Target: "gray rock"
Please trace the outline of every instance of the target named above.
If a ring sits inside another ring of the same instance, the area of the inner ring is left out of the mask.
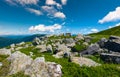
[[[107,42],[107,39],[105,38],[101,38],[99,42],[98,43],[101,48],[103,48],[104,47],[106,42]]]
[[[91,44],[86,50],[81,52],[80,54],[82,55],[86,54],[91,55],[97,53],[98,53],[98,52],[100,48],[98,44],[96,42],[95,44]]]
[[[47,45],[38,45],[35,47],[40,49],[40,52],[46,52],[47,51],[46,46]]]
[[[83,35],[79,34],[78,34],[75,39],[76,41],[83,40],[84,40],[84,39]]]
[[[0,54],[3,55],[11,55],[11,49],[2,48],[4,49],[0,49]]]
[[[100,56],[101,59],[106,62],[111,63],[115,63],[120,64],[120,53],[101,53]]]
[[[92,39],[92,37],[90,36],[84,36],[85,43],[86,42],[90,42]]]
[[[50,44],[46,47],[47,51],[53,52],[52,51],[54,50],[52,50],[52,46]]]
[[[70,44],[76,42],[71,38],[67,38],[63,40],[63,43]]]
[[[110,37],[107,42],[104,43],[104,48],[108,49],[109,51],[120,52],[120,37],[116,36],[110,36]]]
[[[29,57],[31,56],[28,56],[18,51],[14,52],[13,54],[10,54],[12,55],[7,58],[8,60],[8,62],[9,60],[11,64],[10,65],[10,71],[9,75],[11,75],[21,71],[23,71],[27,68],[26,67],[30,65],[33,60],[31,60],[33,59]]]
[[[73,62],[80,65],[80,66],[84,66],[83,65],[90,67],[93,66],[96,67],[94,66],[99,66],[101,65],[92,60],[84,57],[72,57],[71,60]]]

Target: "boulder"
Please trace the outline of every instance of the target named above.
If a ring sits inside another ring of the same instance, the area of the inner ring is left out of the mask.
[[[11,55],[11,49],[10,49],[2,48],[4,49],[0,49],[0,55]]]
[[[36,48],[40,49],[40,52],[46,52],[47,51],[46,46],[47,45],[37,45]]]
[[[120,53],[115,53],[111,52],[113,53],[102,53],[101,52],[100,57],[104,62],[108,63],[106,62],[110,63],[113,63],[120,64]]]
[[[91,55],[97,53],[101,52],[99,50],[101,49],[97,43],[93,44],[91,44],[86,50],[81,52],[80,54],[82,55],[86,54]],[[99,51],[100,52],[98,52],[98,51]]]
[[[49,45],[51,44],[47,45],[46,49],[48,49],[46,50],[52,52],[53,50],[51,45]]]
[[[93,66],[96,67],[94,66],[99,66],[101,65],[92,60],[84,57],[72,57],[71,60],[73,62],[80,65],[81,66],[88,66],[89,67]]]
[[[63,40],[64,43],[69,44],[76,42],[72,39],[74,38],[67,38]]]
[[[104,48],[108,49],[109,51],[120,52],[120,37],[116,36],[110,36],[110,37],[107,42],[105,42]]]
[[[39,45],[41,42],[41,40],[37,37],[36,37],[33,42],[34,45]]]
[[[72,50],[69,48],[64,44],[59,44],[61,45],[58,45],[57,49],[58,51],[69,52]]]
[[[45,61],[44,57],[39,57],[35,59],[29,67],[25,70],[25,74],[30,76],[31,77],[61,77],[62,75],[61,66],[60,65],[53,62],[45,62]]]
[[[23,71],[25,75],[29,75],[31,77],[61,77],[62,75],[61,67],[62,69],[61,65],[57,64],[53,62],[45,62],[45,58],[43,57],[38,57],[34,60],[29,56],[25,55],[25,54],[18,51],[15,52],[10,56],[6,59],[8,59],[8,62],[9,60],[11,64],[10,65],[10,70],[9,75],[15,74],[22,71],[22,73]]]
[[[103,48],[104,47],[106,42],[107,42],[107,39],[105,38],[101,38],[99,42],[98,43],[101,48]]]
[[[84,39],[83,35],[79,34],[78,34],[75,39],[76,41],[83,40],[84,40]]]
[[[12,55],[7,58],[8,60],[8,62],[9,60],[11,64],[10,65],[10,71],[9,75],[11,75],[21,71],[24,71],[27,67],[28,66],[30,65],[33,60],[33,59],[29,57],[31,56],[28,56],[18,51],[14,52],[13,54],[10,54]]]
[[[84,36],[84,41],[86,42],[90,42],[92,39],[92,37],[90,36]]]

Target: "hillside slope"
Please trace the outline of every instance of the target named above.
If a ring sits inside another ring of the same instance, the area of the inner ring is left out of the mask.
[[[113,35],[120,36],[120,26],[118,26],[105,30],[101,31],[101,32],[90,34],[91,35]]]

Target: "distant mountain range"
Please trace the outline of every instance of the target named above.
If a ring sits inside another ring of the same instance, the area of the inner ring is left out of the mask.
[[[33,41],[35,37],[41,37],[46,35],[44,34],[36,34],[34,35],[8,35],[0,36],[0,48],[7,46],[9,46],[11,44],[16,43],[14,44],[22,42],[25,41],[23,42],[28,42]]]

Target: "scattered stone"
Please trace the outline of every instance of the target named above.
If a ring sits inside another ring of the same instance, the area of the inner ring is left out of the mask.
[[[96,42],[95,44],[91,44],[86,50],[80,53],[82,55],[86,54],[91,55],[97,53],[99,53],[98,50],[99,52],[100,48],[98,44]]]
[[[48,51],[52,52],[53,50],[51,45],[50,44],[46,47],[47,51]]]
[[[11,55],[11,49],[2,48],[4,49],[0,49],[0,54],[3,55]]]
[[[93,66],[96,67],[94,66],[99,66],[101,65],[97,63],[90,59],[83,57],[72,57],[71,60],[73,62],[80,65],[80,66],[84,66],[84,65],[89,67]]]
[[[79,34],[78,34],[75,39],[76,41],[83,40],[84,40],[84,39],[83,35]]]
[[[47,45],[38,45],[35,47],[40,49],[40,52],[46,52],[47,51],[46,46]]]
[[[120,53],[101,53],[100,56],[102,60],[109,63],[113,63],[120,64]]]
[[[86,42],[90,42],[92,39],[92,37],[90,36],[84,36],[85,43]]]

